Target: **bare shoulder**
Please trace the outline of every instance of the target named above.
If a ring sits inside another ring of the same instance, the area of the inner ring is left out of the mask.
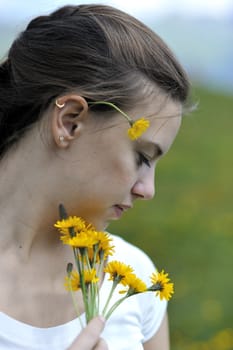
[[[149,340],[147,342],[143,344],[144,346],[144,350],[168,350],[170,349],[169,338],[169,331],[168,318],[166,313],[164,317],[164,318],[160,326],[160,327],[154,336]]]

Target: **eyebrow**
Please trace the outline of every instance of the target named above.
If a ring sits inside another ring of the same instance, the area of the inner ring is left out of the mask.
[[[159,143],[155,143],[151,141],[148,141],[140,139],[139,141],[138,139],[138,144],[147,149],[148,155],[151,159],[154,159],[161,156],[165,153],[163,149],[162,148]]]
[[[158,143],[150,143],[150,146],[153,146],[154,151],[153,154],[152,158],[157,158],[155,157],[161,156],[165,153],[164,152],[161,147]]]

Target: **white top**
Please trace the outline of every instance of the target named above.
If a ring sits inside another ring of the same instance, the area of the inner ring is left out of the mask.
[[[148,340],[155,334],[159,327],[165,314],[167,303],[166,301],[162,301],[151,292],[146,292],[128,298],[114,311],[107,323],[102,336],[106,341],[110,350],[143,350],[142,344]],[[34,327],[16,320],[0,312],[0,350],[66,350],[71,344],[81,330],[78,318],[67,323],[55,327],[43,328]],[[138,248],[130,244],[117,236],[112,236],[115,249],[115,253],[110,260],[118,260],[130,265],[134,268],[136,274],[148,285],[150,285],[149,275],[155,271],[155,267],[147,255]],[[111,283],[106,276],[101,287],[100,294],[100,305],[103,305],[108,295]],[[112,303],[121,297],[116,290]],[[85,318],[84,314],[81,316],[83,323]],[[120,290],[123,286],[119,286]]]

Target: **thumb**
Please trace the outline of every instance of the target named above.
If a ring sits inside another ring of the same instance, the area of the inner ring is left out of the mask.
[[[105,319],[103,317],[99,316],[90,321],[87,325],[81,332],[77,338],[74,341],[71,346],[68,350],[75,350],[79,349],[86,350],[90,350],[94,348],[94,347],[98,342],[100,338],[101,333],[104,328],[105,323]]]

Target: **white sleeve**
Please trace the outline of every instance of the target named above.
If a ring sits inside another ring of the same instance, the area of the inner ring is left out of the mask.
[[[155,296],[155,293],[151,292],[147,292],[140,295],[142,299],[140,305],[142,309],[142,332],[144,337],[143,342],[145,342],[152,338],[155,333],[157,332],[161,324],[165,314],[167,306],[167,302],[165,300],[161,301],[159,297]]]
[[[135,296],[138,301],[138,306],[140,311],[140,315],[141,331],[143,335],[143,342],[148,341],[156,333],[160,326],[166,312],[167,304],[166,300],[161,301],[158,295],[157,297],[154,292],[144,292],[146,293],[139,294]],[[156,271],[156,267],[146,253],[139,248],[131,244],[127,243],[121,239],[117,238],[118,252],[120,252],[119,258],[133,267],[137,276],[145,282],[147,286],[151,286],[150,275]]]
[[[159,296],[156,296],[155,292],[146,292],[138,295],[139,299],[139,303],[141,310],[142,320],[141,318],[142,326],[142,332],[144,337],[143,342],[148,341],[158,330],[161,324],[167,309],[167,300],[160,300]],[[151,285],[150,277],[152,273],[156,271],[156,268],[151,260],[145,253],[141,251],[140,254],[141,256],[139,261],[140,267],[138,268],[139,276],[141,279],[145,281],[147,286]]]

